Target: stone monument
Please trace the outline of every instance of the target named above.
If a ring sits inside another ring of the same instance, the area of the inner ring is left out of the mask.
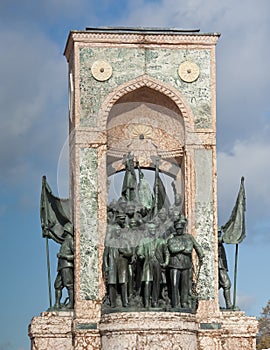
[[[204,34],[197,30],[145,28],[87,28],[83,31],[70,31],[64,53],[69,67],[70,216],[74,229],[74,254],[72,262],[74,269],[74,308],[51,309],[32,319],[29,329],[32,350],[63,349],[184,349],[243,350],[254,349],[257,326],[256,319],[236,310],[220,309],[218,298],[218,241],[216,175],[216,65],[215,48],[219,37],[217,33]]]

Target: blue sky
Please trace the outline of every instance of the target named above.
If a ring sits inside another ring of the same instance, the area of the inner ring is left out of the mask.
[[[45,243],[41,236],[39,216],[39,201],[42,175],[46,174],[53,191],[67,197],[67,164],[62,150],[66,141],[68,123],[67,66],[63,53],[69,30],[82,29],[88,26],[153,26],[176,27],[185,29],[200,28],[202,32],[218,32],[222,34],[217,47],[217,123],[219,223],[224,225],[234,205],[242,174],[246,179],[247,211],[247,239],[240,245],[239,254],[238,305],[249,315],[258,316],[270,297],[270,278],[267,272],[270,262],[270,175],[270,104],[269,100],[270,82],[269,57],[270,17],[270,0],[237,2],[230,0],[225,1],[211,0],[151,0],[124,1],[58,0],[37,1],[31,0],[2,0],[0,4],[0,25],[1,43],[0,66],[0,104],[1,108],[0,147],[0,182],[1,262],[0,267],[1,285],[0,350],[27,350],[30,346],[27,334],[27,327],[32,317],[47,309],[48,301],[46,274]],[[234,247],[226,246],[232,276]]]

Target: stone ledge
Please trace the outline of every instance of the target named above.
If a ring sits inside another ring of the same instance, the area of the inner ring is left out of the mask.
[[[72,330],[72,324],[74,315],[74,311],[67,311],[59,312],[55,311],[53,312],[42,312],[39,316],[33,317],[29,326],[28,331],[30,338],[42,336],[43,337],[58,337],[64,334],[70,334],[71,336]]]
[[[187,313],[161,312],[127,312],[123,313],[116,313],[103,315],[99,326],[101,334],[109,332],[137,332],[135,331],[144,332],[155,332],[159,331],[168,332],[179,332],[183,331],[195,333],[198,331],[198,325],[196,322],[196,316],[192,314]]]

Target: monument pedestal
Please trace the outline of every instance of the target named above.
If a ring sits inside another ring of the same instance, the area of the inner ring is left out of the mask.
[[[210,350],[231,350],[235,349],[240,350],[256,350],[256,344],[257,322],[255,317],[249,317],[245,316],[244,312],[226,311],[221,311],[219,317],[207,321],[209,322],[200,322],[199,326],[198,339],[199,349]]]
[[[197,340],[198,326],[196,323],[196,316],[193,314],[169,312],[138,312],[130,313],[113,313],[102,316],[100,327],[102,349],[178,349],[197,349]]]
[[[29,326],[28,333],[31,340],[31,350],[47,350],[51,349],[64,350],[69,350],[74,349],[72,341],[73,311],[67,311],[63,312],[42,312],[40,316],[37,316],[33,318]]]
[[[199,350],[252,350],[256,349],[257,322],[255,317],[246,317],[243,312],[223,311],[220,315],[205,322],[200,322],[196,314],[176,312],[119,312],[102,315],[99,324],[89,322],[81,323],[76,322],[72,312],[44,312],[39,316],[33,318],[29,328],[29,335],[31,339],[31,350],[72,350],[105,350],[110,349],[133,350],[172,349]]]

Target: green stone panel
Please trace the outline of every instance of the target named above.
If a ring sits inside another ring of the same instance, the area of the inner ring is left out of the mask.
[[[97,120],[97,114],[100,107],[106,96],[113,90],[121,84],[147,73],[148,75],[171,85],[180,91],[185,97],[192,109],[195,117],[195,128],[210,128],[212,123],[211,110],[210,67],[211,50],[207,49],[197,50],[170,49],[118,48],[108,48],[81,48],[80,53],[80,82],[81,104],[81,126],[96,126]],[[178,75],[178,67],[184,60],[190,60],[196,63],[200,68],[200,76],[194,83],[186,83],[181,80]],[[106,60],[110,62],[113,69],[113,73],[110,79],[104,82],[95,81],[91,73],[91,65],[97,60]]]
[[[195,150],[195,165],[196,187],[196,227],[197,239],[203,249],[205,256],[201,270],[197,291],[200,299],[208,300],[210,299],[214,299],[215,295],[215,281],[214,277],[215,273],[214,266],[214,245],[213,222],[213,201],[212,178],[212,151],[201,149],[199,150]]]
[[[85,300],[95,300],[98,296],[98,208],[97,185],[98,187],[97,178],[97,149],[82,148],[80,154],[80,232],[80,262],[81,298]]]
[[[97,115],[101,105],[104,100],[109,93],[121,84],[133,79],[144,74],[144,50],[138,49],[112,48],[82,48],[80,51],[80,83],[81,105],[81,117],[80,121],[82,126],[96,126],[97,120]],[[91,73],[91,65],[97,60],[106,60],[112,65],[113,71],[111,78],[107,81],[101,82],[94,79]]]
[[[192,109],[195,117],[195,128],[207,128],[211,127],[211,101],[210,78],[210,50],[204,50],[162,49],[146,49],[146,73],[173,86],[182,93]],[[200,70],[199,78],[195,82],[189,83],[183,82],[178,75],[178,68],[180,64],[187,60],[194,62],[199,66]]]

